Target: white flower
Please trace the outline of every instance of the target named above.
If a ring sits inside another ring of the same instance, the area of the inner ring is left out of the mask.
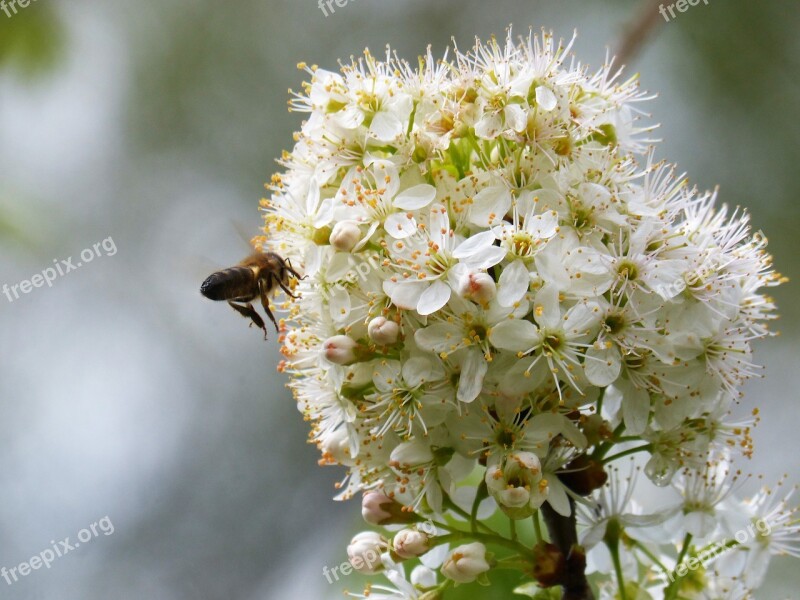
[[[490,569],[486,556],[486,547],[481,543],[476,542],[459,546],[450,551],[441,568],[441,572],[445,577],[458,583],[466,583],[474,581],[478,576]]]
[[[503,459],[502,463],[490,466],[486,471],[485,480],[489,492],[506,515],[513,519],[521,519],[529,517],[545,502],[548,491],[547,481],[542,478],[541,465],[538,458],[535,454],[522,452],[508,455]]]
[[[747,214],[717,206],[717,193],[699,193],[670,163],[655,161],[649,125],[639,120],[642,92],[609,59],[594,73],[569,55],[572,42],[562,43],[546,33],[516,41],[509,35],[438,59],[429,50],[414,67],[389,51],[382,61],[367,53],[336,72],[304,66],[311,80],[291,101],[292,109],[306,113],[294,146],[281,160],[283,171],[272,178],[261,247],[288,259],[304,275],[283,304],[281,368],[321,455],[320,464],[344,466],[338,499],[365,493],[361,507],[367,522],[408,526],[394,537],[392,551],[378,534],[364,534],[351,545],[355,557],[377,552],[378,562],[361,568],[383,569],[392,586],[373,586],[364,597],[432,600],[443,592],[429,570],[409,581],[392,557],[419,556],[429,568],[439,567],[450,547],[411,525],[430,519],[460,529],[473,507],[482,522],[494,510],[519,519],[546,505],[565,518],[578,506],[592,567],[601,572],[603,594],[618,595],[610,552],[603,556],[609,531],[626,530],[619,562],[638,598],[659,597],[660,588],[639,575],[678,558],[660,556],[686,533],[710,538],[731,534],[731,485],[717,480],[724,461],[752,454],[751,429],[758,416],[732,421],[729,414],[743,384],[761,372],[752,362],[754,340],[767,336],[775,305],[763,290],[784,281],[773,270],[763,234],[752,235]],[[704,573],[707,597],[737,597],[759,583],[768,558],[781,551],[797,555],[797,512],[780,505],[780,527],[741,544]],[[644,472],[656,485],[674,484],[685,500],[667,524],[641,511],[643,493],[612,471],[609,486],[599,488],[615,460],[638,451],[648,457]],[[454,581],[468,583],[489,569],[481,522],[462,528],[477,540],[450,552],[441,572]],[[774,513],[767,500],[758,500],[752,514]],[[748,569],[745,587],[728,585],[741,579]]]

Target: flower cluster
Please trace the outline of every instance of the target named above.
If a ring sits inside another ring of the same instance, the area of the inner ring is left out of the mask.
[[[773,304],[760,290],[778,283],[763,236],[750,234],[747,214],[717,206],[715,193],[698,193],[670,164],[655,161],[637,105],[647,97],[608,62],[594,74],[570,57],[570,48],[546,33],[514,42],[510,34],[504,43],[494,40],[437,62],[428,50],[416,69],[387,51],[384,61],[367,53],[336,73],[301,64],[311,77],[289,106],[307,115],[292,151],[282,157],[283,172],[272,179],[262,246],[301,265],[304,276],[285,305],[282,367],[325,463],[348,468],[340,499],[364,492],[371,523],[411,524],[428,517],[438,517],[443,539],[406,528],[391,541],[376,535],[355,540],[354,556],[370,543],[386,557],[383,567],[398,588],[369,598],[438,598],[443,586],[484,578],[497,559],[483,546],[498,541],[483,523],[493,511],[518,521],[543,516],[551,527],[591,504],[589,531],[599,532],[585,547],[604,541],[618,566],[597,566],[615,598],[623,575],[642,590],[656,585],[619,558],[628,508],[604,504],[610,462],[636,452],[647,453],[646,476],[658,486],[676,485],[700,503],[718,483],[697,473],[751,451],[750,420],[731,422],[728,414],[743,382],[759,372],[751,360],[751,341],[767,335]],[[542,586],[561,585],[575,565],[574,552],[539,537],[533,550],[513,538],[500,543],[534,566],[526,572]],[[417,573],[416,584],[405,579],[401,563],[463,537],[473,540],[437,557],[445,583],[437,584],[434,572]],[[699,517],[685,520],[705,536],[712,528]],[[668,598],[689,575],[664,584]],[[461,517],[471,520],[470,532],[452,524]],[[638,514],[631,525],[658,522]]]

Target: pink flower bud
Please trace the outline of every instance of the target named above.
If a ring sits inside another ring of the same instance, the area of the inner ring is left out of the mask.
[[[497,292],[497,288],[495,283],[491,276],[484,272],[478,272],[476,273],[468,273],[461,278],[458,291],[461,296],[481,304],[486,304],[495,298]]]
[[[395,502],[390,498],[381,492],[374,490],[365,492],[362,498],[362,516],[366,522],[375,525],[386,524],[393,514],[387,510]]]
[[[353,339],[345,335],[337,335],[330,338],[324,342],[323,347],[325,359],[332,363],[339,365],[346,365],[354,362],[356,358],[355,351],[358,345]]]

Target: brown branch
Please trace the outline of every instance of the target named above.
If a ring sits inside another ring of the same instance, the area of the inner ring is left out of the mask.
[[[644,0],[638,14],[626,25],[616,53],[617,63],[620,67],[634,60],[650,36],[655,33],[659,26],[665,22],[659,11],[664,0]]]
[[[551,542],[557,546],[566,559],[566,570],[562,583],[563,593],[562,600],[596,600],[585,574],[586,564],[586,557],[583,549],[578,543],[576,518],[574,501],[570,498],[571,513],[569,517],[565,517],[556,512],[547,502],[541,508]]]

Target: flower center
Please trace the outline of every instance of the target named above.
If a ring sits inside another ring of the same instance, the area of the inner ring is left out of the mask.
[[[611,313],[604,319],[604,326],[607,332],[613,335],[618,334],[623,331],[626,325],[626,321],[623,315],[618,313]]]
[[[637,265],[633,261],[627,260],[622,260],[618,266],[617,271],[621,278],[625,279],[629,281],[635,281],[639,276],[639,270]]]

